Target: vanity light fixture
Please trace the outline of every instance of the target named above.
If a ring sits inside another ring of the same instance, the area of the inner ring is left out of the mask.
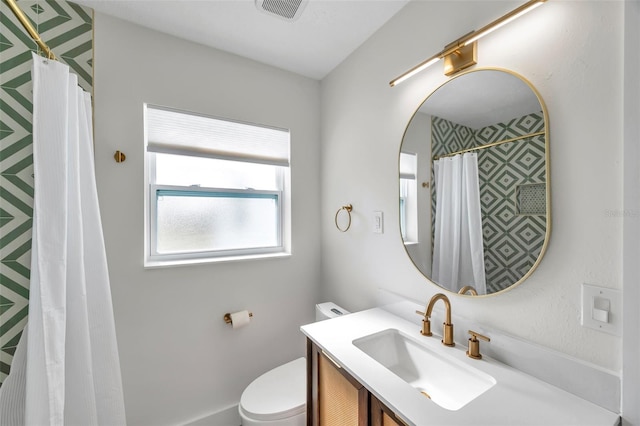
[[[388,83],[392,87],[411,77],[442,59],[444,59],[444,73],[448,76],[458,72],[477,63],[477,40],[486,35],[528,12],[541,5],[548,0],[531,0],[526,3],[511,11],[487,25],[478,30],[473,31],[465,35],[453,42],[449,44],[440,52],[412,68]]]

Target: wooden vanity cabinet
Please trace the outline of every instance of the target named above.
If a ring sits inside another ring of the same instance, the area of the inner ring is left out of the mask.
[[[405,424],[398,420],[393,412],[376,398],[372,395],[370,395],[370,426],[405,426]]]
[[[314,344],[311,340],[307,339],[307,426],[403,426],[404,424],[398,421],[392,411],[370,394],[367,389]]]
[[[326,355],[314,344],[308,339],[307,351],[307,426],[368,426],[368,391],[355,379]]]

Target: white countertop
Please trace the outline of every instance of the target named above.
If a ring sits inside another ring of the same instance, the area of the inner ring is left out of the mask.
[[[440,333],[441,324],[432,324],[433,337],[421,336],[417,325],[379,308],[375,308],[330,320],[318,322],[301,327],[302,332],[408,424],[420,426],[433,425],[444,426],[479,425],[506,425],[611,426],[618,425],[619,415],[574,395],[498,362],[486,356],[481,360],[475,360],[466,356],[466,345],[457,344],[455,348],[445,347],[435,335]],[[353,340],[388,329],[396,329],[410,336],[415,336],[415,341],[429,348],[491,375],[498,382],[494,386],[458,410],[453,411],[441,407],[425,397],[393,373],[353,345]]]

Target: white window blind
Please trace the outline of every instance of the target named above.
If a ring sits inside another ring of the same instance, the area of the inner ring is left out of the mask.
[[[289,167],[289,130],[280,129],[233,121],[218,119],[198,114],[183,112],[168,108],[146,105],[147,150],[150,152],[183,155],[190,155],[228,160],[258,163]]]
[[[417,158],[416,154],[410,153],[400,152],[399,170],[401,179],[416,179],[417,169]]]

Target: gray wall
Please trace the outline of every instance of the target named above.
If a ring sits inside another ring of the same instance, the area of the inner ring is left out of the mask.
[[[622,395],[623,426],[640,424],[640,386],[640,365],[637,360],[640,352],[640,311],[637,306],[640,295],[640,263],[638,259],[640,255],[640,81],[638,77],[640,73],[640,2],[636,0],[626,0],[625,4],[624,85],[624,172],[624,219],[623,247],[624,309]]]
[[[128,423],[132,425],[155,425],[184,423],[224,409],[237,403],[244,388],[257,376],[270,368],[304,354],[305,344],[299,329],[300,325],[313,321],[319,283],[320,249],[320,228],[307,225],[320,222],[319,82],[235,56],[161,34],[100,14],[95,15],[95,119],[97,180],[111,279]],[[143,119],[143,102],[291,129],[292,219],[292,257],[286,258],[185,266],[155,269],[143,269],[143,196],[144,192]],[[224,313],[244,309],[252,310],[254,317],[250,325],[234,331],[222,321]],[[127,154],[126,162],[117,165],[112,158],[117,149]]]
[[[538,269],[523,284],[500,296],[474,299],[452,296],[452,310],[457,314],[616,372],[621,368],[621,338],[581,327],[581,283],[591,283],[620,290],[622,283],[622,218],[610,213],[622,210],[622,87],[624,3],[601,1],[559,1],[546,2],[542,7],[480,40],[478,67],[503,67],[525,76],[539,91],[549,110],[552,193],[552,231],[549,247]],[[399,145],[409,118],[425,97],[446,80],[440,64],[391,89],[388,81],[441,49],[444,45],[515,7],[511,2],[423,1],[411,2],[322,82],[322,146],[323,296],[355,311],[375,305],[377,288],[385,288],[425,302],[440,289],[421,276],[406,254],[396,224],[398,212],[397,163]],[[332,222],[336,208],[346,203],[353,203],[353,225],[347,234],[338,232]],[[383,235],[372,233],[372,211],[383,210],[387,224]]]

